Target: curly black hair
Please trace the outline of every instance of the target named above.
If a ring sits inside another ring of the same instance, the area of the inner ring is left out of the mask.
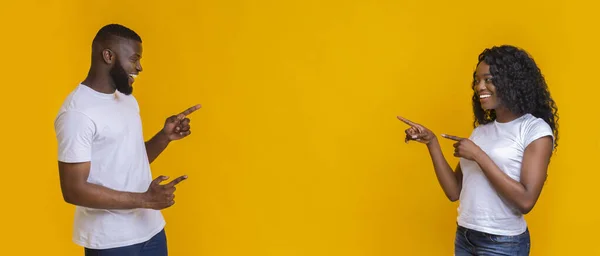
[[[550,94],[545,80],[539,68],[531,56],[525,51],[514,46],[505,45],[485,49],[478,57],[478,64],[484,62],[490,66],[490,72],[493,77],[492,82],[496,88],[497,95],[505,107],[514,113],[520,115],[528,113],[536,117],[543,119],[552,129],[555,139],[554,147],[556,150],[558,138],[558,109]],[[494,110],[486,111],[482,109],[478,94],[474,91],[472,99],[473,110],[475,119],[473,124],[476,128],[477,125],[490,123],[496,119],[496,114]],[[474,81],[472,86],[475,86],[475,71],[473,77]]]

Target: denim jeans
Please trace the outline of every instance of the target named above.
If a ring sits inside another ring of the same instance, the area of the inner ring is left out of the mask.
[[[85,256],[166,256],[168,255],[166,239],[166,235],[164,229],[149,240],[145,242],[123,247],[107,249],[98,250],[94,249],[85,248]]]
[[[489,234],[458,226],[457,228],[455,240],[455,256],[497,256],[528,256],[530,251],[530,236],[528,228],[524,233],[514,236],[506,236]]]

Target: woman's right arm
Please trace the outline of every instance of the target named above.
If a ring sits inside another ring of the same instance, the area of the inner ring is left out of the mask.
[[[460,162],[456,167],[454,171],[452,169],[445,158],[442,151],[439,142],[435,136],[427,145],[429,152],[438,181],[448,199],[453,202],[459,199],[462,186],[462,172],[460,166]]]
[[[433,132],[421,125],[399,116],[398,119],[410,126],[411,127],[405,130],[406,136],[405,142],[413,140],[427,145],[436,175],[439,183],[448,199],[453,202],[459,199],[462,186],[462,171],[459,164],[457,164],[456,169],[453,171],[444,156],[437,138]]]

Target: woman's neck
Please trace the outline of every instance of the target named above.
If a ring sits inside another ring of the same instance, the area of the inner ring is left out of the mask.
[[[509,110],[509,109],[505,107],[501,107],[497,109],[495,109],[496,117],[496,121],[500,123],[506,123],[514,120],[518,118],[523,115],[516,114]]]

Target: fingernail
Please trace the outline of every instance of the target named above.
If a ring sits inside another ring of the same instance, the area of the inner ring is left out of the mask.
[[[415,139],[418,137],[415,135],[413,135],[412,138]]]

